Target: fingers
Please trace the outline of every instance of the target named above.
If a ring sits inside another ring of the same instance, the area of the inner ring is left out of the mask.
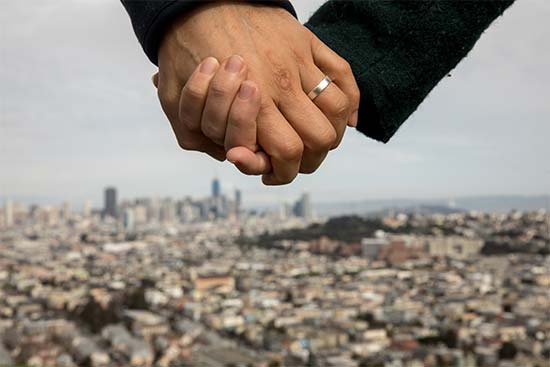
[[[328,152],[335,143],[337,138],[336,132],[333,126],[322,111],[307,97],[305,93],[299,91],[291,98],[287,98],[280,103],[279,107],[282,113],[302,140],[304,147],[300,170],[301,173],[312,173],[318,168],[325,158]]]
[[[179,104],[179,121],[189,130],[196,133],[201,131],[201,121],[207,97],[210,84],[216,72],[219,68],[219,63],[214,57],[208,57],[201,63],[187,81],[181,92]]]
[[[334,149],[339,145],[342,139],[351,114],[350,103],[346,95],[340,90],[336,84],[333,82],[315,98],[312,103],[325,115],[332,125],[336,133],[336,138],[333,143],[329,148]],[[314,65],[302,68],[300,72],[301,83],[307,99],[309,100],[308,93],[316,87],[319,83],[325,77],[325,73]]]
[[[215,144],[199,132],[194,132],[188,129],[185,125],[180,122],[179,115],[179,109],[182,87],[179,83],[176,78],[169,74],[163,73],[164,68],[161,68],[158,77],[158,96],[163,110],[170,122],[178,143],[181,148],[187,150],[194,150],[207,153],[214,158],[221,161],[225,160],[225,152],[223,148]]]
[[[358,112],[360,100],[360,92],[351,68],[348,62],[337,54],[316,37],[312,34],[312,52],[315,64],[326,74],[330,76],[333,81],[347,97],[349,101],[351,114],[348,121],[350,126],[357,127],[358,117]]]
[[[212,58],[207,58],[200,64],[182,89],[179,105],[179,119],[181,126],[178,140],[181,147],[187,150],[198,150],[205,145],[212,151],[212,145],[216,145],[216,151],[214,155],[217,159],[224,159],[227,154],[221,154],[218,146],[211,141],[211,137],[203,135],[207,130],[203,129],[203,117],[207,109],[213,117],[206,117],[213,125],[221,130],[220,138],[222,139],[230,160],[242,172],[249,175],[259,175],[271,172],[271,165],[269,157],[263,152],[258,151],[256,132],[256,120],[260,106],[260,96],[259,89],[253,81],[245,81],[241,84],[242,72],[237,75],[226,69],[231,69],[232,65],[227,65],[230,59],[223,63],[221,69],[216,59]],[[227,92],[220,103],[212,93],[212,87],[214,83],[221,85]],[[153,82],[158,84],[158,77],[153,76]],[[237,55],[237,60],[240,64],[241,60]],[[186,129],[184,134],[181,129]]]
[[[271,158],[272,172],[263,175],[262,180],[265,185],[282,185],[292,182],[299,172],[302,156],[304,149],[302,141],[300,137],[296,132],[288,123],[272,100],[266,98],[258,117],[258,143]]]
[[[243,173],[249,175],[261,175],[270,173],[272,169],[270,158],[262,151],[255,152],[245,147],[236,147],[227,151],[227,159],[231,162]]]
[[[229,114],[226,132],[225,133],[225,149],[228,150],[234,147],[241,146],[245,147],[253,151],[257,149],[256,138],[256,132],[257,130],[256,121],[260,108],[260,96],[258,88],[254,82],[246,80],[242,83],[232,105]]]
[[[246,79],[247,71],[246,65],[240,56],[234,55],[223,62],[219,70],[211,81],[205,106],[202,114],[201,125],[201,130],[205,136],[209,138],[216,143],[223,146],[225,135],[228,115],[236,94],[242,82]]]
[[[268,173],[272,170],[269,158],[264,152],[260,152],[257,142],[257,127],[256,122],[260,108],[260,95],[259,90],[254,82],[247,80],[242,83],[238,93],[232,105],[229,114],[225,139],[225,148],[227,152],[227,157],[230,162],[234,163],[241,172],[250,175],[259,175]]]

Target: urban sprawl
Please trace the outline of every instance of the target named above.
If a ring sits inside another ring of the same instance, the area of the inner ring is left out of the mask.
[[[101,211],[87,204],[77,213],[67,203],[58,207],[28,206],[6,200],[0,212],[0,365],[69,367],[154,366],[238,366],[431,367],[442,366],[465,367],[549,367],[550,353],[550,215],[547,211],[492,213],[454,211],[418,214],[396,210],[373,216],[316,218],[307,193],[293,205],[282,205],[281,210],[254,212],[243,210],[240,190],[230,199],[222,193],[219,181],[214,179],[211,196],[202,200],[142,199],[118,201],[116,188],[106,188]]]

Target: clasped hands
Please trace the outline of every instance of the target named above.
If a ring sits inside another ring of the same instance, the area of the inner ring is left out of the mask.
[[[170,121],[179,145],[184,149],[204,152],[218,160],[228,159],[242,172],[249,175],[261,175],[265,185],[280,185],[292,182],[299,173],[312,173],[318,168],[330,150],[338,147],[347,126],[356,126],[360,94],[349,64],[329,48],[285,10],[278,7],[243,3],[220,2],[202,5],[175,22],[167,32],[159,50],[159,72],[153,78],[164,111]],[[308,94],[327,75],[334,81],[313,101]]]

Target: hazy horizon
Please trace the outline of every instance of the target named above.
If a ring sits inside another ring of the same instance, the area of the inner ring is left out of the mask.
[[[102,201],[103,187],[117,186],[121,198],[150,196],[201,197],[208,195],[212,177],[219,177],[226,192],[242,189],[246,205],[295,200],[304,191],[310,192],[315,202],[347,202],[374,199],[408,198],[417,199],[507,195],[543,196],[550,193],[550,155],[550,104],[550,74],[547,69],[550,62],[550,46],[544,46],[550,34],[546,21],[550,16],[550,3],[543,0],[516,3],[487,31],[471,54],[434,91],[386,146],[350,130],[340,148],[332,153],[318,172],[309,176],[301,176],[291,185],[276,188],[263,186],[258,177],[245,177],[228,163],[219,164],[203,154],[180,151],[176,144],[169,125],[160,108],[150,77],[155,70],[143,53],[134,35],[123,7],[118,1],[51,0],[35,2],[3,2],[1,15],[2,33],[0,132],[0,200],[24,198],[43,200],[55,204],[66,200],[77,204],[89,199],[97,205]],[[323,0],[294,2],[303,22]]]
[[[537,210],[541,209],[550,210],[550,195],[546,194],[534,195],[517,195],[495,194],[491,195],[458,196],[414,198],[408,197],[395,197],[359,198],[352,200],[332,200],[325,198],[311,197],[312,204],[320,215],[337,215],[367,213],[387,209],[395,208],[406,209],[416,206],[452,207],[451,202],[454,203],[454,208],[461,210],[479,210],[487,212],[507,212],[511,210]],[[102,189],[99,196],[94,199],[88,199],[80,201],[58,200],[42,197],[29,198],[21,197],[0,197],[0,210],[8,200],[14,203],[20,203],[27,206],[36,205],[48,207],[62,206],[66,202],[70,203],[71,210],[82,211],[85,202],[91,202],[93,208],[100,210],[104,205],[104,190]],[[246,193],[243,193],[243,207],[249,210],[275,210],[285,203],[291,203],[299,199],[300,193],[296,196],[286,196],[278,200],[259,202],[247,200]],[[170,198],[174,200],[181,200],[188,196],[175,197],[164,195],[159,195],[128,197],[121,192],[117,191],[119,203],[125,201],[133,201],[137,199],[161,199]],[[200,200],[210,196],[210,191],[191,198],[195,200]],[[232,198],[235,193],[224,190],[222,185],[222,194]]]

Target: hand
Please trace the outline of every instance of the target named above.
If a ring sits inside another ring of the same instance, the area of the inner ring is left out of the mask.
[[[260,107],[260,96],[258,88],[254,82],[246,80],[247,68],[241,57],[235,55],[222,62],[221,66],[215,58],[209,57],[199,64],[184,86],[180,97],[179,112],[179,120],[183,122],[185,126],[191,126],[204,132],[214,131],[219,132],[220,139],[215,142],[225,147],[228,159],[237,166],[240,171],[246,174],[265,174],[271,171],[270,159],[259,147],[256,140],[257,136],[256,120]],[[215,83],[223,85],[229,92],[222,96],[217,95],[210,90],[210,85]],[[158,84],[158,74],[154,74],[153,81],[156,87]]]
[[[241,172],[251,175],[259,175],[271,172],[270,158],[261,150],[256,141],[256,121],[260,106],[259,90],[253,81],[243,80],[246,75],[246,65],[238,68],[233,67],[237,64],[242,65],[242,58],[234,54],[230,59],[223,62],[220,69],[217,59],[210,57],[205,59],[195,70],[183,88],[180,99],[179,112],[179,121],[185,121],[187,126],[200,126],[202,131],[215,130],[224,131],[223,145],[227,153],[227,157]],[[209,87],[214,78],[234,93],[225,95],[222,100],[209,93]],[[216,121],[204,117],[205,110],[218,117]],[[158,89],[158,72],[152,76],[153,85]]]
[[[284,10],[274,7],[245,4],[215,3],[201,6],[175,23],[167,33],[159,51],[159,96],[164,110],[171,122],[179,143],[185,149],[204,151],[219,159],[222,155],[215,141],[221,141],[220,131],[202,131],[196,126],[187,126],[178,119],[179,96],[185,82],[199,61],[212,54],[220,60],[235,54],[241,55],[248,65],[249,79],[256,82],[261,92],[261,106],[257,122],[258,143],[271,158],[273,172],[263,176],[265,184],[284,184],[292,181],[298,172],[311,173],[317,169],[330,149],[338,146],[348,122],[355,123],[359,99],[359,92],[348,64],[334,53]],[[323,78],[327,73],[334,81],[313,103],[306,94]],[[211,87],[213,93],[222,96],[230,93],[224,86],[213,83]]]

